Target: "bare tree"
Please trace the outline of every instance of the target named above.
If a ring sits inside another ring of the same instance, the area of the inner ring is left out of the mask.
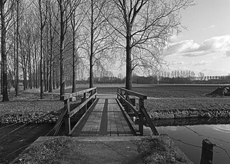
[[[59,16],[60,30],[59,35],[60,37],[59,42],[60,40],[59,49],[59,54],[60,72],[60,99],[65,92],[65,84],[64,67],[64,60],[63,56],[65,47],[64,42],[65,44],[65,38],[67,30],[67,25],[70,19],[72,12],[73,9],[71,8],[70,7],[71,0],[57,0],[59,12]]]
[[[76,66],[80,61],[81,60],[79,54],[79,49],[81,46],[82,41],[81,32],[80,30],[85,17],[85,15],[80,7],[81,7],[82,3],[82,0],[78,0],[71,3],[70,4],[71,6],[69,7],[73,9],[70,20],[70,22],[72,34],[72,71],[72,92],[75,92],[76,90]],[[78,44],[76,43],[77,41],[78,43]]]
[[[34,25],[35,21],[34,20],[35,16],[31,8],[30,10],[28,10],[23,14],[24,18],[21,20],[23,21],[21,25],[20,36],[19,42],[20,44],[20,49],[22,53],[20,54],[21,58],[21,66],[23,74],[24,82],[23,81],[24,86],[24,90],[28,88],[32,89],[32,82],[33,84],[32,75],[32,69],[33,65],[35,65],[32,59],[33,59],[34,55],[33,54],[33,49],[35,42],[36,39],[34,34],[38,33],[37,32]]]
[[[106,18],[108,18],[109,13],[107,9],[108,1],[106,0],[99,1],[93,0],[91,0],[87,6],[89,6],[89,10],[87,10],[87,22],[85,23],[86,35],[86,44],[85,49],[89,57],[89,87],[92,88],[93,86],[93,76],[94,78],[93,71],[93,66],[96,64],[102,65],[101,64],[105,58],[110,57],[104,53],[110,48],[112,43],[110,39],[111,32],[109,32],[108,25]]]
[[[13,15],[14,5],[13,1],[7,0],[1,0],[0,3],[0,7],[1,31],[1,56],[2,78],[2,87],[1,85],[3,97],[2,101],[9,101],[8,95],[7,82],[7,60],[6,43],[7,29],[9,26],[11,22]]]
[[[44,84],[43,77],[43,69],[42,71],[43,67],[43,31],[46,24],[47,16],[48,15],[43,13],[45,13],[43,9],[43,5],[42,0],[38,0],[39,10],[40,26],[40,98],[43,99],[43,82]]]
[[[56,8],[54,1],[48,1],[48,15],[47,34],[46,39],[47,37],[47,54],[49,54],[48,58],[47,59],[47,75],[48,91],[51,92],[52,92],[52,89],[55,89],[55,79],[54,74],[55,76],[54,62],[55,58],[54,54],[55,48],[55,38],[57,38],[57,35],[55,34],[59,33],[57,31],[58,20],[54,18],[56,14],[55,9],[56,11],[55,6]]]
[[[116,35],[120,37],[118,37],[117,43],[121,45],[125,45],[126,61],[126,88],[131,90],[132,86],[132,72],[135,67],[140,66],[147,68],[152,65],[157,65],[160,61],[160,55],[167,42],[168,38],[173,34],[174,30],[178,30],[181,24],[180,22],[179,11],[191,5],[193,0],[173,0],[169,1],[155,0],[157,1],[149,0],[113,0],[111,5],[111,10],[114,10],[113,19],[109,20],[108,21],[112,27],[116,30]]]
[[[16,72],[14,73],[16,73],[15,80],[16,78],[15,85],[15,96],[18,96],[19,90],[19,15],[20,17],[19,12],[19,8],[20,2],[21,1],[17,0],[16,16],[16,64],[15,62],[16,70],[15,68]]]

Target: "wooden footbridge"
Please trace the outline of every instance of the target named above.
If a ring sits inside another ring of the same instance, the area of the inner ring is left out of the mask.
[[[63,122],[65,123],[65,127],[66,135],[77,136],[118,136],[143,135],[144,130],[144,126],[147,125],[151,130],[153,135],[159,135],[149,116],[144,106],[144,101],[148,96],[121,88],[117,88],[117,95],[97,95],[97,87],[88,89],[73,93],[63,95],[62,99],[64,102],[64,106],[54,128],[54,135],[57,134]]]

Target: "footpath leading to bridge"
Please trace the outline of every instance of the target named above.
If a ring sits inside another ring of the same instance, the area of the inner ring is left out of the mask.
[[[97,95],[97,91],[95,87],[84,91],[63,95],[64,107],[61,111],[60,115],[53,129],[52,134],[57,135],[63,122],[65,122],[66,136],[57,136],[41,137],[36,141],[19,156],[13,163],[34,163],[38,162],[69,163],[89,164],[93,163],[108,164],[106,163],[136,164],[149,162],[156,163],[191,163],[187,157],[176,147],[169,137],[159,135],[149,116],[144,107],[144,100],[148,98],[145,95],[124,89],[118,88],[117,95]],[[133,116],[138,120],[136,125],[132,120]],[[76,123],[76,116],[81,117]],[[75,102],[79,104],[73,108]],[[148,128],[144,126],[148,124]]]

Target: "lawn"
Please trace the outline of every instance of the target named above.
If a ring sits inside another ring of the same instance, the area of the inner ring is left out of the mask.
[[[64,105],[63,101],[59,101],[59,96],[57,95],[48,94],[44,94],[44,99],[40,100],[39,97],[39,93],[30,93],[22,91],[21,91],[19,96],[15,97],[13,93],[10,93],[9,98],[10,96],[10,101],[6,102],[0,102],[0,123],[8,123],[23,122],[21,123],[29,122],[33,120],[37,119],[51,112],[56,112],[60,110]],[[51,114],[43,118],[38,120],[37,122],[43,122],[56,121],[56,116],[55,116]]]
[[[149,97],[145,102],[145,106],[149,112],[158,111],[167,111],[186,110],[190,109],[201,110],[230,110],[230,97],[207,97],[206,94],[210,93],[220,86],[224,85],[212,85],[208,84],[206,85],[202,84],[198,85],[193,84],[189,85],[184,84],[184,85],[179,84],[177,85],[159,84],[161,85],[149,84],[133,84],[133,90],[140,93],[145,94]],[[124,84],[95,84],[95,87],[97,87],[97,91],[100,95],[101,93],[108,94],[116,94],[117,87],[124,87]],[[78,90],[86,89],[89,85],[78,85]],[[71,89],[67,89],[67,92],[71,92]]]
[[[147,87],[138,87],[138,86],[133,89],[134,91],[139,92],[145,94],[149,97],[166,98],[188,98],[201,97],[205,97],[205,95],[211,92],[217,88],[217,86],[207,85],[150,85]]]
[[[166,111],[185,110],[189,109],[204,110],[230,110],[230,98],[226,97],[210,97],[204,96],[216,89],[220,85],[160,85],[146,84],[148,85],[140,84],[133,84],[133,90],[140,93],[145,94],[149,97],[145,102],[145,106],[149,112],[158,111]],[[15,118],[19,115],[29,115],[31,118],[40,116],[50,112],[51,111],[57,111],[63,107],[63,102],[59,100],[59,96],[46,94],[44,96],[44,100],[39,100],[39,92],[37,89],[37,93],[31,94],[27,92],[21,92],[21,94],[18,98],[10,97],[11,101],[9,102],[0,103],[1,112],[0,117],[7,114],[12,115],[16,115]],[[99,94],[116,94],[117,87],[124,87],[124,84],[94,84]],[[88,85],[81,84],[76,86],[78,86],[77,91],[87,89]],[[66,90],[67,93],[72,91],[69,86]],[[57,90],[54,92],[59,93],[59,91]]]
[[[230,111],[230,99],[228,98],[180,98],[170,99],[164,98],[166,99],[154,99],[146,100],[145,102],[145,106],[148,110],[149,111],[175,111],[182,110],[180,111],[187,110],[195,110],[199,111],[200,110],[204,111],[219,110],[226,110]]]
[[[133,84],[133,90],[140,93],[145,94],[149,97],[166,98],[189,98],[206,97],[205,95],[211,92],[221,85],[185,85],[177,84],[179,85],[159,84],[160,85],[153,84]],[[116,94],[117,88],[118,87],[123,87],[126,85],[124,84],[95,84],[95,87],[97,87],[97,91],[100,95],[100,93],[105,93]],[[81,85],[77,85],[77,90],[80,90],[88,88],[88,85],[79,84]],[[71,88],[67,88],[69,89],[66,89],[66,92],[71,92]]]

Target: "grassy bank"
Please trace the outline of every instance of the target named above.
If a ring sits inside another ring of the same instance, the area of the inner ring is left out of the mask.
[[[208,111],[211,110],[229,110],[230,112],[230,99],[228,98],[175,98],[171,99],[169,98],[165,98],[163,99],[154,99],[146,100],[145,106],[148,110],[149,112],[152,111],[170,111],[187,110],[187,109]]]
[[[200,110],[204,111],[217,110],[230,110],[230,98],[214,97],[210,97],[204,96],[216,89],[220,85],[160,85],[146,84],[148,85],[140,84],[133,84],[133,90],[140,93],[146,94],[150,98],[145,101],[145,106],[150,114],[153,112],[175,111],[182,110],[190,110],[190,109],[199,111]],[[59,90],[54,91],[55,94],[44,94],[44,99],[42,100],[39,99],[39,90],[32,90],[32,92],[28,91],[24,92],[20,92],[19,97],[14,97],[13,93],[10,94],[10,102],[0,102],[0,122],[4,123],[17,122],[27,122],[31,120],[35,119],[52,111],[57,111],[62,108],[64,103],[61,101],[59,101]],[[94,84],[97,89],[98,93],[116,94],[117,87],[124,87],[124,84]],[[82,84],[77,86],[77,91],[85,89],[89,86]],[[57,118],[52,116],[50,120],[50,118],[44,119],[52,122],[54,122]],[[71,92],[71,88],[66,88],[66,93]]]
[[[192,163],[178,148],[172,141],[169,137],[163,135],[159,137],[147,137],[143,138],[133,137],[115,137],[110,137],[108,138],[104,137],[99,138],[95,137],[91,138],[72,137],[60,137],[40,138],[35,142],[27,149],[16,159],[12,163],[22,164],[33,163],[77,163],[81,164],[86,163],[90,164],[99,163],[101,164],[114,163],[151,164],[151,163],[158,164],[164,163],[181,164],[188,164]]]
[[[59,96],[50,94],[46,94],[44,95],[44,99],[40,100],[39,98],[39,94],[37,93],[33,93],[23,92],[17,97],[12,96],[14,95],[10,95],[10,101],[8,102],[0,102],[0,123],[14,123],[19,122],[23,123],[30,122],[39,118],[51,112],[56,112],[61,109],[64,105],[63,101],[59,101]],[[55,122],[57,118],[57,116],[50,114],[52,115],[47,115],[47,116],[36,121],[37,122],[46,123],[51,122]]]
[[[206,97],[206,93],[207,94],[211,92],[221,85],[189,85],[183,84],[185,85],[179,84],[172,85],[166,84],[162,84],[158,85],[154,84],[133,84],[133,90],[137,92],[145,94],[149,97],[164,98],[191,98],[202,97]],[[117,90],[117,87],[123,87],[126,85],[122,84],[95,84],[95,88],[96,86],[97,88],[98,93],[109,93],[116,94]],[[80,84],[82,85],[77,85],[78,89],[77,90],[87,89],[88,85],[84,85]],[[71,92],[71,88],[67,89],[66,88],[66,92]]]

